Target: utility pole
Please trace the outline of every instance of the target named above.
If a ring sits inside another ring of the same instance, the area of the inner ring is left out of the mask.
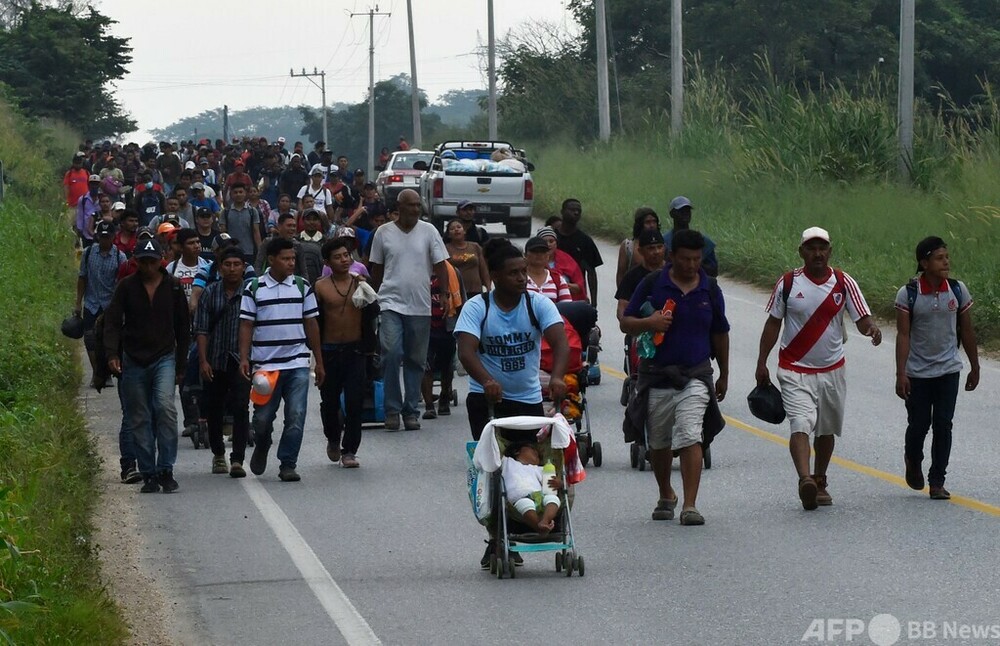
[[[683,125],[683,111],[684,75],[682,29],[682,0],[672,0],[671,26],[671,136],[676,139],[680,136]]]
[[[374,157],[375,137],[374,133],[375,117],[374,70],[374,31],[373,24],[375,16],[391,16],[391,13],[385,12],[379,13],[377,4],[374,9],[370,9],[367,13],[369,20],[370,43],[369,48],[369,116],[368,139],[368,155],[366,173],[366,177],[372,177],[374,172],[375,155]],[[352,13],[352,18],[358,15],[364,15],[366,14]]]
[[[599,137],[602,142],[607,142],[610,138],[610,114],[607,46],[607,34],[605,4],[604,0],[595,0],[596,24],[597,68],[599,123]]]
[[[490,141],[496,140],[498,135],[495,56],[496,52],[495,43],[494,8],[493,0],[487,0],[488,24],[488,134]]]
[[[413,146],[416,148],[422,148],[422,130],[420,113],[419,92],[419,88],[417,78],[417,69],[415,55],[415,44],[413,22],[412,0],[407,0],[407,11],[410,61],[411,83],[411,105],[413,128]]]
[[[898,89],[899,170],[901,178],[909,180],[911,176],[913,153],[914,87],[914,40],[915,0],[901,0]]]
[[[300,73],[296,73],[290,69],[290,77],[303,77],[310,81],[315,86],[321,89],[322,103],[322,116],[323,140],[328,148],[330,147],[330,142],[328,138],[327,119],[327,108],[325,90],[325,71],[319,71],[314,67],[313,73],[307,73],[304,67]],[[317,76],[321,78],[320,84],[318,84],[311,78]]]
[[[230,141],[229,136],[228,106],[224,104],[223,109],[223,138],[226,145],[228,145]]]

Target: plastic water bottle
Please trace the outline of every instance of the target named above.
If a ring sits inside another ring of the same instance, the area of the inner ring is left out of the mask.
[[[556,470],[554,465],[551,461],[547,461],[543,467],[542,490],[543,494],[557,495],[557,491],[549,485],[550,479],[556,476]]]

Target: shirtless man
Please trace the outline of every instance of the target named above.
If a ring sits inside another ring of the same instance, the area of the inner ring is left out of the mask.
[[[356,455],[361,441],[361,419],[366,378],[365,361],[365,327],[371,317],[365,315],[365,308],[357,308],[351,299],[363,278],[349,272],[353,261],[349,238],[341,237],[328,240],[322,247],[323,259],[332,271],[332,275],[317,280],[314,289],[321,312],[321,333],[323,360],[328,373],[321,390],[321,415],[324,433],[328,441],[327,456],[333,462],[339,462],[343,468],[357,468],[359,464]],[[339,417],[341,392],[344,396],[345,422],[343,429]]]

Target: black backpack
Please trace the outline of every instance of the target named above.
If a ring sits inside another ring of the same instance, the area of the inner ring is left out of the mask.
[[[919,282],[917,278],[911,278],[906,285],[907,301],[909,313],[909,320],[912,327],[913,312],[919,289]],[[962,296],[961,287],[957,279],[948,278],[949,287],[956,298],[956,302],[961,306]],[[956,312],[956,334],[958,341],[958,345],[961,346],[961,323],[960,316]]]

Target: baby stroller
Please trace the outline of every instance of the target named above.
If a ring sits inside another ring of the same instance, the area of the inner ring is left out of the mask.
[[[626,407],[638,380],[638,364],[637,345],[631,336],[625,335],[625,351],[624,366],[628,376],[624,383],[620,403]],[[630,464],[632,468],[645,471],[649,465],[649,453],[644,435],[630,443]],[[712,468],[712,457],[710,445],[703,445],[703,461],[704,467],[707,471]]]
[[[556,552],[554,560],[556,571],[571,576],[575,570],[580,577],[585,575],[584,558],[577,553],[570,511],[571,495],[566,487],[583,480],[585,474],[581,467],[567,471],[567,464],[575,465],[573,433],[569,424],[560,414],[553,418],[525,416],[497,419],[487,423],[479,442],[467,442],[469,496],[477,518],[495,539],[495,551],[490,557],[490,572],[498,578],[515,577],[513,553]],[[500,460],[509,446],[526,441],[535,443],[543,461],[551,461],[565,486],[558,493],[560,508],[555,520],[555,528],[547,534],[539,534],[523,523],[511,504],[507,500]]]

